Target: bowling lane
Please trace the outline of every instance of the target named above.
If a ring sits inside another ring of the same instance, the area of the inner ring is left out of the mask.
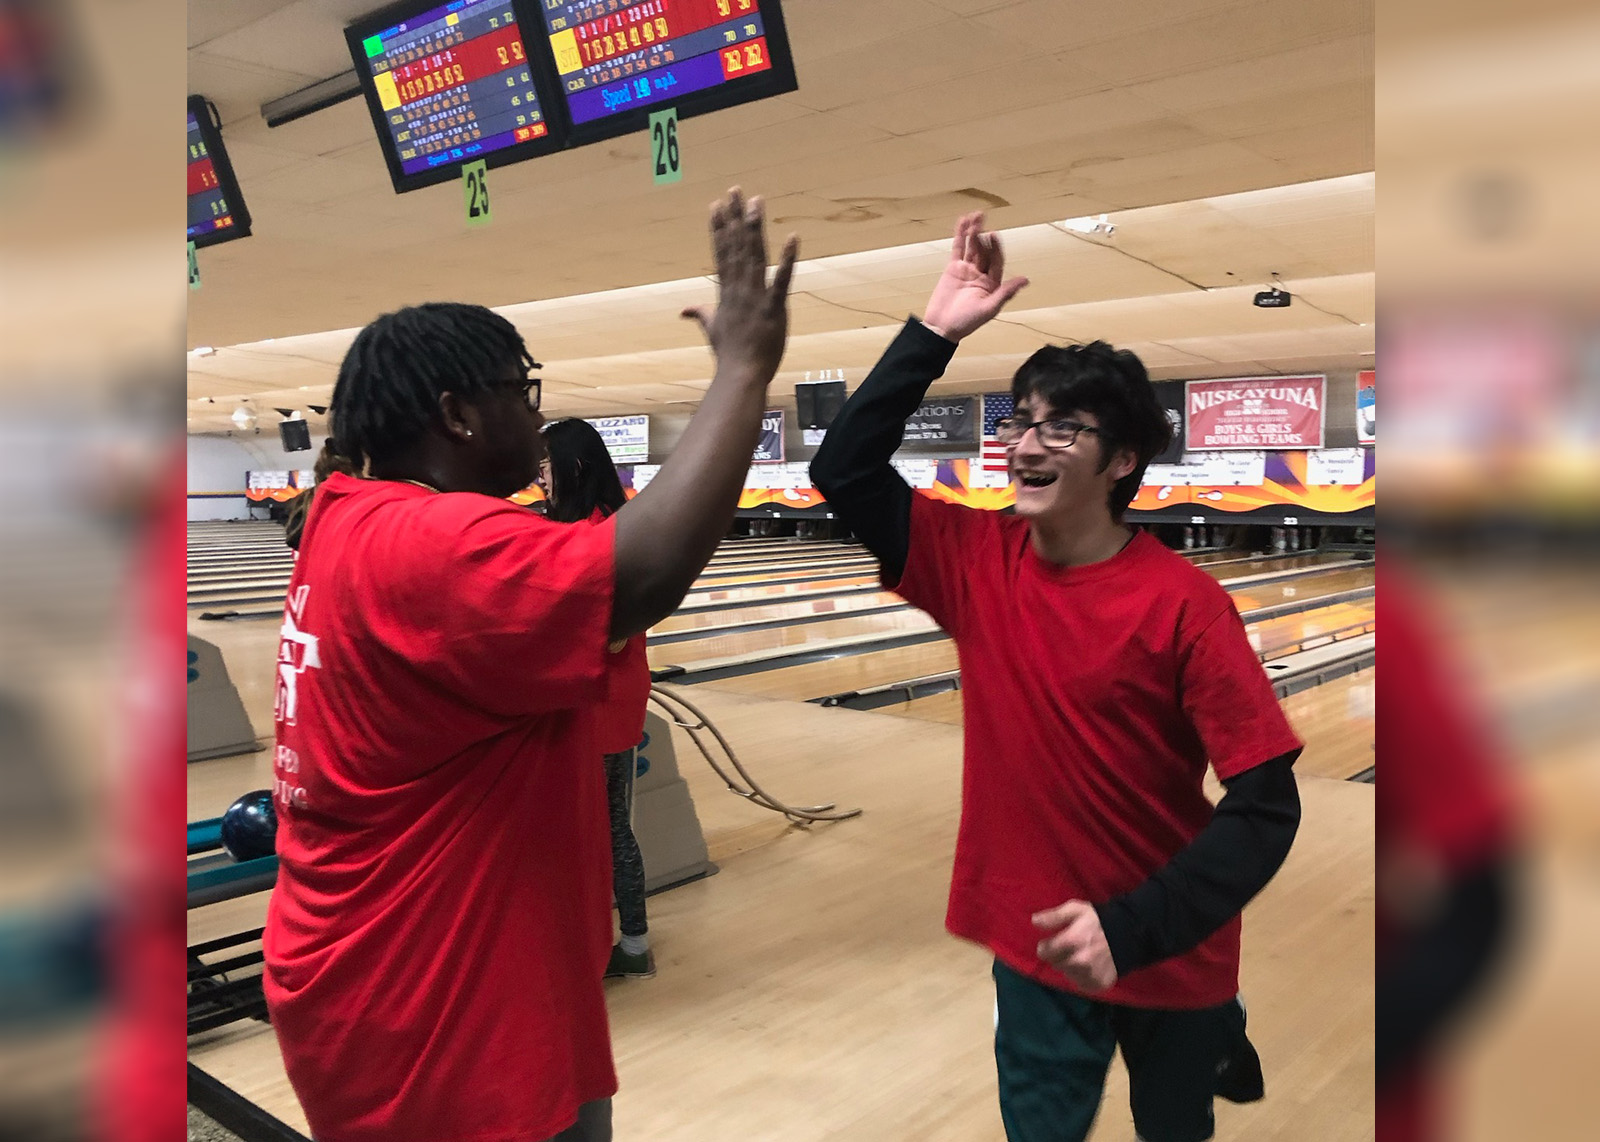
[[[1349,552],[1331,552],[1293,553],[1256,557],[1243,556],[1232,559],[1201,564],[1201,569],[1221,580],[1240,578],[1261,574],[1302,570],[1313,567],[1338,564],[1347,566],[1355,562]],[[1370,561],[1362,565],[1371,567]]]
[[[839,639],[872,636],[891,638],[899,635],[936,630],[938,625],[923,612],[907,607],[893,611],[870,615],[861,615],[804,624],[789,624],[758,630],[738,631],[691,640],[649,646],[648,656],[652,669],[659,669],[672,665],[691,667],[714,660],[755,654],[780,649],[802,650]]]
[[[1374,565],[1367,563],[1354,567],[1335,569],[1279,581],[1265,581],[1239,585],[1228,589],[1238,610],[1245,613],[1276,605],[1313,600],[1337,593],[1373,587],[1375,583]]]
[[[784,599],[816,597],[843,590],[873,588],[879,583],[875,569],[869,573],[842,573],[795,580],[773,581],[741,586],[695,586],[679,607],[679,613],[751,600],[773,601]]]
[[[1306,744],[1306,750],[1295,764],[1299,774],[1344,779],[1350,778],[1374,765],[1375,698],[1375,666],[1363,670],[1297,693],[1281,700],[1281,705],[1297,733]]]
[[[858,546],[829,542],[817,554],[786,560],[766,560],[753,565],[712,563],[691,590],[690,602],[702,590],[747,584],[786,584],[800,580],[839,585],[834,581],[843,576],[874,581],[876,562]],[[277,571],[255,567],[256,574],[210,575],[190,575],[186,600],[191,608],[223,609],[251,605],[266,605],[281,602],[289,580],[292,563]]]
[[[860,595],[832,600],[812,597],[809,591],[790,591],[779,585],[763,593],[708,591],[695,590],[675,614],[653,628],[654,632],[668,633],[755,621],[780,621],[786,618],[801,618],[825,611],[850,611],[888,605],[898,598],[885,590],[869,597]],[[1325,582],[1346,582],[1317,574],[1290,581],[1273,600],[1277,602],[1301,600],[1349,588],[1325,587]],[[1291,561],[1273,559],[1251,561],[1244,574],[1255,574],[1298,569]],[[1234,589],[1236,600],[1246,590],[1248,602],[1240,602],[1241,609],[1255,609],[1268,604],[1257,600],[1272,595],[1269,588],[1253,585]],[[1340,567],[1358,575],[1349,581],[1356,586],[1371,586],[1371,563]],[[863,576],[842,584],[830,581],[822,585],[824,590],[836,586],[864,586],[876,581],[876,576]],[[786,601],[759,608],[750,606],[751,599],[781,597]],[[719,603],[733,604],[724,612],[716,608]],[[1338,564],[1349,564],[1347,557],[1337,556]]]
[[[697,684],[710,687],[795,700],[808,700],[836,693],[882,686],[924,675],[959,669],[954,645],[947,638],[925,645],[843,654],[827,661],[789,666]],[[1332,611],[1329,607],[1247,624],[1247,632],[1263,646],[1282,647],[1326,636],[1328,632],[1349,623],[1339,616],[1350,614],[1350,622],[1371,621],[1370,600],[1357,600],[1354,612]],[[1269,603],[1247,604],[1236,591],[1234,599],[1242,612],[1281,602],[1311,599],[1364,585],[1347,579],[1356,572],[1335,571],[1294,580],[1300,587],[1292,598],[1272,597]],[[883,615],[805,624],[808,643],[821,640],[823,627],[835,637],[872,633],[872,620],[895,617]],[[698,640],[653,648],[651,662],[664,664],[691,665]],[[747,651],[736,635],[717,639],[723,650],[717,657],[757,652],[753,641]],[[1370,565],[1362,570],[1370,587],[1372,571]],[[910,661],[912,673],[904,673]],[[1324,589],[1312,590],[1314,582]]]
[[[671,634],[738,624],[762,622],[805,620],[818,615],[846,614],[886,606],[904,605],[899,597],[888,591],[872,592],[797,599],[768,605],[727,607],[677,612],[652,628],[651,634]]]
[[[935,642],[853,655],[728,678],[700,684],[706,688],[792,700],[803,700],[959,669],[955,644],[946,638]]]
[[[1322,645],[1326,642],[1350,637],[1373,630],[1375,626],[1375,598],[1368,598],[1333,604],[1326,607],[1249,624],[1247,628],[1251,644],[1265,662]]]

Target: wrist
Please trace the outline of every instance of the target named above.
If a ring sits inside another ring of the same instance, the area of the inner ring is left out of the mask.
[[[714,372],[712,384],[721,387],[744,389],[753,389],[764,391],[771,379],[771,374],[767,373],[752,361],[742,360],[726,360],[718,358]]]
[[[947,324],[935,318],[925,317],[919,319],[922,325],[931,332],[954,344],[959,344],[961,337],[952,332]]]

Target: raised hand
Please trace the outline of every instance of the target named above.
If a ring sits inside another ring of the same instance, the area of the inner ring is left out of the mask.
[[[1057,907],[1034,914],[1031,920],[1037,929],[1051,934],[1040,940],[1036,950],[1039,956],[1084,991],[1099,992],[1117,983],[1118,973],[1098,915],[1092,905],[1080,900],[1071,900]]]
[[[762,201],[758,196],[746,202],[737,186],[724,199],[712,205],[710,223],[714,259],[719,282],[719,300],[714,312],[698,306],[683,309],[682,316],[699,322],[718,360],[719,370],[729,366],[764,387],[775,374],[783,356],[787,333],[787,298],[799,241],[792,234],[787,240],[770,287],[766,280],[768,259]]]
[[[997,234],[983,232],[983,213],[973,213],[961,217],[956,224],[951,258],[935,287],[924,314],[923,325],[951,341],[958,342],[994,317],[1029,281],[1022,277],[1003,280],[1004,256]]]

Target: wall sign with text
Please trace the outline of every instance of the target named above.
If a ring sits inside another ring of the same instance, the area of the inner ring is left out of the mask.
[[[1248,450],[1296,450],[1321,448],[1324,442],[1326,377],[1312,376],[1243,378],[1185,383],[1185,451]]]
[[[600,434],[614,463],[643,463],[649,459],[649,419],[647,415],[626,416],[594,418],[589,421]]]
[[[757,444],[752,457],[752,463],[781,463],[785,461],[784,429],[784,409],[764,411]]]

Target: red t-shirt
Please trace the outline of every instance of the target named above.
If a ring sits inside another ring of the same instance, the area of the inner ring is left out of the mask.
[[[603,754],[619,753],[634,749],[642,739],[648,700],[652,685],[647,657],[646,634],[641,634],[628,639],[620,650],[608,654],[605,687],[606,700],[597,709],[596,732],[599,747]],[[602,524],[608,517],[597,509],[587,522],[593,525]]]
[[[1074,991],[1067,978],[1038,958],[1031,914],[1075,898],[1097,903],[1134,889],[1192,841],[1213,815],[1201,785],[1207,761],[1224,780],[1299,747],[1229,596],[1215,580],[1142,532],[1115,557],[1087,567],[1066,568],[1048,564],[1033,553],[1026,519],[914,497],[907,569],[894,590],[936,619],[957,643],[961,670],[965,733],[963,800],[947,920],[951,933],[987,946],[1006,965],[1049,986]],[[1197,1008],[1225,1002],[1238,991],[1240,923],[1236,917],[1190,952],[1130,973],[1094,999],[1140,1007]]]
[[[495,497],[333,475],[319,488],[288,592],[279,660],[275,769],[280,870],[265,929],[265,991],[290,1079],[318,1142],[542,1140],[572,1125],[579,1105],[617,1090],[601,981],[610,948],[610,848],[603,770],[586,707],[602,680],[612,599],[614,527],[563,527]]]

